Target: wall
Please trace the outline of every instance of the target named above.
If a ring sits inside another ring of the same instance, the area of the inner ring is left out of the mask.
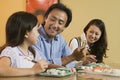
[[[17,11],[19,11],[23,10],[21,11],[25,10],[25,0],[6,0],[8,1],[4,0],[1,0],[0,3],[0,11],[1,9],[0,14],[0,46],[4,44],[5,42],[5,25],[8,17],[13,13]]]
[[[60,2],[64,3],[65,4],[69,7],[70,7],[73,13],[73,18],[72,22],[68,28],[62,33],[68,43],[70,39],[75,36],[79,36],[82,32],[82,30],[87,23],[92,19],[95,18],[99,18],[103,20],[105,22],[108,36],[109,51],[107,52],[108,56],[107,60],[106,58],[105,61],[106,63],[116,67],[119,68],[120,68],[120,64],[119,59],[120,61],[119,54],[119,48],[120,42],[119,44],[120,39],[119,34],[120,34],[119,29],[120,31],[120,23],[119,25],[120,17],[120,7],[119,2],[120,4],[120,0],[61,0]],[[27,0],[7,0],[7,3],[6,0],[1,0],[0,5],[1,6],[0,9],[1,10],[0,13],[0,46],[5,42],[5,31],[4,33],[5,28],[5,24],[8,17],[14,12],[21,10],[25,10],[25,1]]]
[[[120,8],[119,10],[120,4],[119,6],[120,0],[61,0],[61,2],[63,2],[67,6],[71,8],[73,15],[72,23],[70,25],[66,30],[62,33],[68,43],[70,39],[75,36],[79,36],[82,32],[82,30],[90,20],[94,18],[98,18],[102,19],[105,23],[107,31],[108,36],[108,40],[109,50],[108,52],[107,50],[108,58],[105,59],[105,62],[110,65],[114,67],[114,66],[118,68],[120,68],[120,64],[119,59],[120,61],[119,55],[120,57],[120,50],[119,52],[120,48],[119,49],[120,42],[119,44],[120,38],[119,36],[120,32]]]

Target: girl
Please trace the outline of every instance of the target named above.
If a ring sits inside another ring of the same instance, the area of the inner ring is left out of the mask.
[[[38,36],[39,36],[38,29],[39,24],[38,23],[37,18],[33,15],[29,13],[21,11],[15,13],[10,16],[6,24],[6,41],[5,45],[3,45],[0,49],[0,69],[1,67],[0,75],[3,76],[21,76],[37,74],[41,72],[45,71],[48,66],[48,63],[40,58],[40,57],[36,51],[31,47],[29,46],[36,44]],[[33,63],[32,61],[37,61],[37,63]]]

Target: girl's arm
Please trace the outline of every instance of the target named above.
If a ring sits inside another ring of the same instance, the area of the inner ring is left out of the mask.
[[[42,61],[42,60],[37,63],[31,68],[17,68],[9,66],[11,65],[11,63],[10,58],[6,57],[1,57],[0,60],[0,76],[23,76],[34,75],[39,73],[45,71],[47,67],[48,67],[46,62]]]

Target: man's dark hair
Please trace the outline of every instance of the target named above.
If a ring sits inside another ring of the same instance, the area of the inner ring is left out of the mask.
[[[56,3],[58,4],[54,4],[51,6],[49,8],[46,12],[44,16],[46,18],[47,18],[49,14],[52,10],[57,9],[64,11],[67,15],[68,18],[66,23],[65,27],[68,27],[70,23],[72,20],[72,14],[71,10],[64,5],[60,3]]]

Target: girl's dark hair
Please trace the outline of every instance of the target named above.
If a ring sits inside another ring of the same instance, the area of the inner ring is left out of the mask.
[[[90,47],[91,49],[91,54],[96,55],[97,62],[99,63],[103,62],[103,57],[106,57],[106,52],[108,44],[107,43],[107,37],[105,25],[103,21],[99,19],[94,19],[92,20],[88,23],[84,29],[84,33],[86,34],[86,32],[89,28],[92,24],[93,25],[97,26],[100,30],[102,34],[101,35],[100,39],[96,42]]]
[[[38,21],[36,17],[30,13],[24,12],[25,11],[21,11],[17,12],[11,15],[8,19],[6,25],[6,32],[5,30],[6,34],[6,41],[5,45],[3,45],[0,49],[0,54],[2,50],[7,46],[11,46],[12,47],[17,46],[23,43],[24,39],[24,37],[27,31],[29,32],[30,31],[37,25]],[[30,46],[29,49],[34,55],[35,57],[35,52]]]
[[[49,8],[46,12],[44,16],[46,18],[47,18],[49,14],[52,10],[57,9],[64,11],[67,15],[68,18],[66,23],[65,27],[68,27],[70,23],[72,20],[72,14],[71,10],[61,3],[56,3],[58,4],[54,4],[51,6]],[[45,23],[44,21],[43,26]]]

